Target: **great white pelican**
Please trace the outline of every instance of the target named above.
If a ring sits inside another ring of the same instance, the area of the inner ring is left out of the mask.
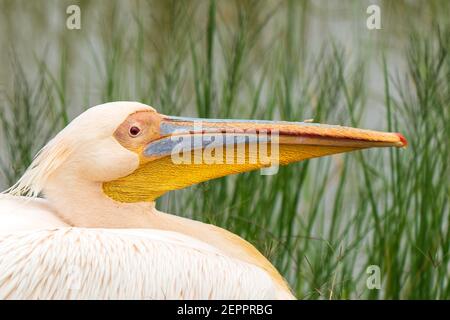
[[[399,134],[301,122],[201,119],[173,117],[160,114],[151,107],[137,102],[114,102],[92,107],[76,118],[43,148],[17,183],[0,196],[0,299],[294,299],[286,282],[273,265],[252,245],[233,233],[215,226],[158,211],[155,207],[155,199],[167,192],[219,177],[261,168],[270,165],[262,161],[227,161],[215,163],[205,161],[179,162],[173,160],[174,148],[181,146],[190,153],[207,149],[209,145],[226,148],[233,144],[244,144],[244,160],[249,160],[252,143],[277,139],[278,159],[281,165],[317,157],[374,147],[404,147],[407,141]],[[277,133],[277,137],[266,135],[262,138],[262,133]]]

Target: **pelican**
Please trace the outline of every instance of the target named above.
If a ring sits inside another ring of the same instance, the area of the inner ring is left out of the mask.
[[[278,163],[282,165],[307,159],[374,147],[402,147],[406,145],[406,139],[399,134],[304,122],[203,119],[166,116],[143,103],[122,101],[102,104],[89,109],[77,117],[41,150],[18,182],[0,196],[0,299],[296,299],[287,283],[277,270],[255,247],[238,236],[222,228],[159,211],[155,207],[155,199],[168,192],[222,176],[273,166],[265,161],[220,162],[194,161],[177,163],[174,159],[174,149],[182,146],[190,155],[212,146],[225,148],[234,143],[247,145],[243,150],[245,159],[253,152],[249,146],[257,140],[269,142],[273,139],[268,135],[263,139],[262,132],[277,133]]]

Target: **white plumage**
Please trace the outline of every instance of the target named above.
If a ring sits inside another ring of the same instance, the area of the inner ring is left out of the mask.
[[[146,229],[110,229],[69,227],[55,216],[46,200],[2,195],[0,199],[0,299],[272,299],[284,297],[267,273],[254,265],[230,257],[208,244],[176,232]]]
[[[275,288],[267,274],[255,266],[227,257],[210,246],[173,232],[152,230],[120,229],[59,228],[51,230],[27,231],[0,235],[0,298],[5,299],[201,299],[275,299]]]

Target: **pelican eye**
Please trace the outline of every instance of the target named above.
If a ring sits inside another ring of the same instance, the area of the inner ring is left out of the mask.
[[[132,126],[131,128],[130,126],[129,133],[131,137],[136,137],[140,134],[141,130],[140,128],[136,126]]]

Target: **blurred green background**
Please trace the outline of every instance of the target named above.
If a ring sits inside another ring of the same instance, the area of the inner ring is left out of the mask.
[[[282,168],[276,176],[263,176],[256,172],[227,177],[168,194],[158,201],[159,209],[221,226],[240,235],[258,247],[285,276],[299,299],[450,299],[450,205],[450,147],[450,1],[291,1],[287,0],[107,1],[0,0],[0,186],[4,189],[16,181],[40,148],[73,118],[89,106],[116,100],[136,100],[153,106],[160,112],[172,115],[266,119],[303,120],[402,132],[410,142],[408,148],[399,150],[380,149],[316,159]],[[372,3],[381,7],[381,30],[368,30],[366,9]],[[81,30],[68,30],[66,8],[75,3],[81,8]],[[381,289],[369,289],[366,284],[369,265],[380,266]]]

